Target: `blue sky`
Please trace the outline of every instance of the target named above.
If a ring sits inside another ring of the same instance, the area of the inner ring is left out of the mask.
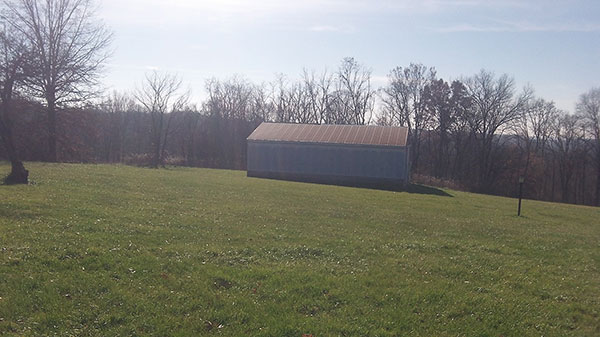
[[[236,74],[255,82],[271,81],[280,72],[295,78],[305,68],[320,71],[324,69],[335,70],[343,57],[351,56],[372,69],[374,87],[385,85],[387,73],[396,66],[406,66],[413,62],[435,67],[439,76],[449,80],[471,75],[483,68],[499,74],[506,73],[514,77],[519,86],[530,84],[539,96],[556,102],[559,107],[572,112],[578,96],[591,88],[600,86],[600,0],[545,1],[427,0],[416,1],[320,0],[287,1],[281,0],[105,0],[100,2],[99,15],[114,32],[114,53],[108,65],[104,83],[107,87],[122,90],[131,90],[142,81],[145,73],[154,69],[179,74],[191,88],[196,102],[203,98],[205,80],[211,77],[226,78]]]

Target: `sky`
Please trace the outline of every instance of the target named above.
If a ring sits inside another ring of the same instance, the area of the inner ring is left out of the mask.
[[[600,0],[522,0],[396,0],[155,0],[99,0],[98,16],[114,32],[113,51],[102,82],[107,89],[130,91],[141,84],[145,74],[155,70],[179,75],[191,90],[194,101],[198,102],[204,98],[205,81],[213,77],[224,79],[237,75],[258,83],[272,81],[277,74],[286,74],[292,79],[298,77],[304,68],[317,71],[334,71],[344,57],[352,57],[372,71],[372,82],[375,87],[384,86],[391,68],[417,63],[436,68],[438,75],[448,81],[472,75],[484,68],[498,75],[506,73],[514,78],[519,88],[528,85],[533,87],[537,96],[554,101],[559,108],[573,113],[578,96],[594,87],[600,87]]]

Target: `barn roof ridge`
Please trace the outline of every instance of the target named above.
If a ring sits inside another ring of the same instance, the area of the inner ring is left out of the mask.
[[[386,146],[405,147],[407,144],[407,139],[408,131],[407,127],[393,126],[357,125],[327,124],[304,124],[264,122],[257,127],[247,139],[250,141],[260,141],[312,143],[344,144]]]

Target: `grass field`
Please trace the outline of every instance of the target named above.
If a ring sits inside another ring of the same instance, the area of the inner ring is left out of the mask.
[[[516,200],[446,190],[449,196],[372,190],[246,178],[245,172],[183,168],[155,170],[122,166],[29,163],[33,186],[0,186],[0,335],[56,336],[181,336],[204,335],[239,336],[447,336],[600,336],[600,209],[524,200],[523,217],[516,217]],[[8,173],[8,165],[0,163],[0,174]]]

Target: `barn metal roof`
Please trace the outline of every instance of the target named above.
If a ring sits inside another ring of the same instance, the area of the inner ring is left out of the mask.
[[[247,139],[254,141],[276,141],[295,142],[318,143],[348,144],[363,145],[392,146],[406,146],[407,142],[407,127],[402,127],[359,125],[335,125],[331,124],[327,125],[301,124],[277,123],[261,123]]]

